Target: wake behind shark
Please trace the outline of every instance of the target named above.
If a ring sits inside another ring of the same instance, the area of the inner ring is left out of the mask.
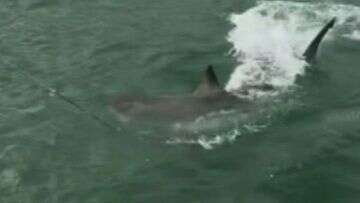
[[[141,119],[156,119],[163,118],[167,120],[184,120],[193,119],[200,115],[206,114],[215,110],[224,110],[239,107],[246,110],[252,103],[248,100],[241,99],[233,94],[233,92],[227,91],[221,86],[217,77],[214,71],[213,66],[209,65],[204,74],[201,82],[192,94],[180,96],[162,96],[155,98],[139,98],[122,96],[118,98],[115,104],[115,108],[119,118],[122,122]],[[335,25],[336,18],[334,18],[326,24],[311,42],[303,54],[303,60],[310,64],[315,61],[321,43],[328,32]],[[263,83],[265,84],[244,86],[239,93],[246,96],[250,90],[255,90],[267,92],[275,90],[275,87],[270,84]]]

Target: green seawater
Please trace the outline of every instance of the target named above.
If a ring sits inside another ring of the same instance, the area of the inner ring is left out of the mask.
[[[341,30],[349,34],[356,29],[360,30],[360,13],[347,20],[351,23],[358,20],[358,27],[343,23],[341,29],[323,44],[319,61],[298,79],[292,90],[255,105],[254,113],[233,124],[225,113],[219,118],[222,122],[204,120],[202,126],[213,122],[216,129],[197,131],[196,120],[186,124],[190,132],[185,135],[178,135],[173,123],[158,123],[155,119],[145,125],[136,125],[129,128],[123,123],[118,121],[111,108],[118,95],[181,95],[191,92],[196,86],[205,65],[213,64],[221,82],[224,86],[239,63],[230,51],[234,45],[226,39],[234,26],[229,19],[230,14],[240,14],[258,6],[259,2],[248,0],[147,0],[0,0],[0,203],[88,203],[135,203],[139,202],[154,203],[231,203],[358,203],[360,199],[360,40],[342,37]],[[309,1],[301,0],[296,3],[303,5],[322,3],[336,8],[345,5],[349,8],[360,7],[359,0]],[[82,111],[48,92],[46,88],[53,88],[86,110]],[[91,116],[101,117],[101,121],[118,128],[116,132]],[[346,9],[339,10],[338,15],[346,15]],[[309,9],[309,18],[316,18]]]

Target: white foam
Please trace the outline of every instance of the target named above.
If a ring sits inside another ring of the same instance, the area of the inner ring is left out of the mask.
[[[211,150],[215,148],[217,146],[221,145],[225,143],[231,143],[235,141],[237,137],[241,135],[241,134],[240,130],[236,129],[230,131],[223,134],[216,135],[211,137],[211,136],[202,135],[198,137],[194,138],[185,138],[175,137],[170,139],[165,142],[168,144],[173,145],[182,144],[199,145],[205,149],[207,150]]]
[[[5,169],[0,172],[0,180],[1,178],[0,185],[0,189],[5,190],[3,189],[8,189],[15,190],[20,180],[20,179],[19,175],[15,169],[13,169],[7,168],[9,169]]]
[[[350,34],[345,34],[344,37],[348,38],[355,41],[360,41],[360,30],[356,30],[354,31]]]
[[[334,39],[337,33],[341,35],[345,35],[354,32],[351,39],[357,39],[359,33],[355,31],[360,24],[360,8],[351,5],[327,4],[317,4],[297,2],[270,1],[272,2],[260,2],[256,7],[252,8],[241,14],[232,14],[229,20],[235,25],[226,38],[233,44],[233,55],[236,59],[238,64],[231,76],[226,86],[226,90],[239,96],[252,98],[267,95],[267,93],[261,90],[253,90],[247,93],[247,95],[242,94],[244,87],[254,85],[271,84],[279,91],[286,89],[294,84],[297,75],[303,75],[306,64],[302,57],[303,52],[322,27],[333,17],[337,17],[338,21],[334,30],[328,34],[326,40]]]

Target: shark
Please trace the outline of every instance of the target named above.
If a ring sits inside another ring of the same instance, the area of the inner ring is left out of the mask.
[[[212,65],[208,65],[203,74],[199,85],[194,90],[192,93],[179,96],[174,96],[142,97],[138,97],[126,95],[121,96],[116,99],[114,104],[115,110],[120,121],[125,122],[142,119],[149,120],[158,120],[162,118],[166,120],[179,121],[190,120],[218,109],[224,110],[236,108],[238,107],[245,110],[251,108],[251,101],[239,98],[232,93],[225,90],[219,82],[218,78]],[[306,49],[302,56],[305,61],[310,64],[314,63],[321,43],[326,35],[336,22],[336,18],[333,18],[322,28]],[[242,87],[241,94],[245,95],[251,90],[258,90],[267,92],[275,90],[275,87],[270,84],[265,84]]]

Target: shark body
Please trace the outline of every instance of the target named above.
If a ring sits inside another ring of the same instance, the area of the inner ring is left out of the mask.
[[[250,101],[239,98],[231,93],[226,91],[222,88],[214,71],[214,69],[210,64],[203,75],[201,82],[192,94],[177,96],[162,96],[154,98],[143,98],[127,96],[120,96],[115,102],[115,108],[121,121],[125,122],[133,120],[144,119],[157,120],[161,118],[168,120],[187,120],[196,118],[198,116],[217,110],[225,110],[240,107],[245,110],[252,105]],[[326,34],[335,25],[336,18],[334,18],[326,24],[312,41],[303,54],[304,60],[309,63],[314,63],[320,45]],[[245,87],[242,92],[245,96],[249,90],[254,89],[264,91],[273,91],[275,88],[270,84],[261,84],[263,85],[249,86]]]

